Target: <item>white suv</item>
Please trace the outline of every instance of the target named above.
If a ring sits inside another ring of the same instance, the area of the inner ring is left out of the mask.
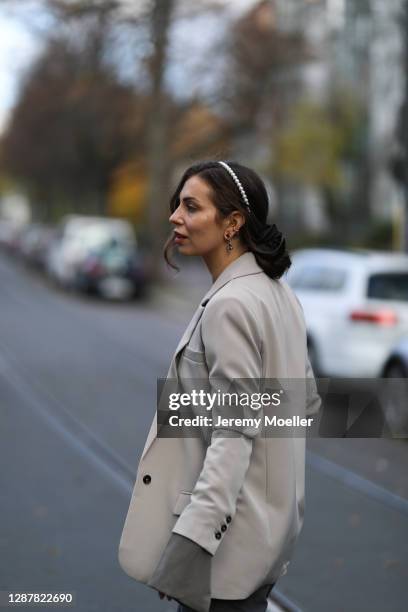
[[[327,249],[306,249],[291,253],[292,265],[284,277],[295,292],[303,307],[307,326],[309,354],[315,375],[350,377],[375,377],[380,375],[391,350],[401,336],[408,333],[408,255],[375,251],[347,251]]]

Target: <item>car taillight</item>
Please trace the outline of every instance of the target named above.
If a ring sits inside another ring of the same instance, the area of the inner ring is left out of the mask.
[[[366,310],[360,309],[355,309],[350,314],[350,320],[358,322],[366,322],[386,326],[390,326],[395,325],[398,321],[397,315],[393,310],[387,309],[381,309],[373,311]]]
[[[105,270],[103,266],[98,260],[94,259],[90,259],[85,263],[85,268],[86,272],[93,276],[99,276],[103,274]]]

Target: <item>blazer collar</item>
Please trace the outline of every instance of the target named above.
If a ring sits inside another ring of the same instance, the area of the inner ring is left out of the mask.
[[[205,306],[214,294],[220,290],[224,286],[233,279],[238,277],[261,273],[263,270],[257,263],[254,254],[248,250],[227,266],[217,278],[204,297],[201,302],[201,306]]]
[[[254,254],[248,251],[243,254],[226,267],[223,271],[217,278],[204,297],[201,302],[179,342],[173,357],[173,365],[170,369],[175,376],[174,365],[175,367],[174,359],[189,341],[196,327],[200,320],[206,305],[213,295],[229,282],[233,279],[243,276],[261,273],[263,271],[257,263]]]

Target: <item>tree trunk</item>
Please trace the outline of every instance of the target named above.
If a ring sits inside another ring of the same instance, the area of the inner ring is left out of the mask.
[[[164,79],[167,56],[168,34],[173,9],[175,4],[174,0],[154,0],[151,15],[151,29],[154,48],[150,61],[151,85],[151,103],[148,133],[148,175],[149,181],[147,219],[151,261],[151,275],[154,280],[158,280],[160,276],[163,243],[167,232],[166,223],[169,213],[167,204],[169,197],[170,177],[171,173],[169,145],[168,107],[164,85]]]

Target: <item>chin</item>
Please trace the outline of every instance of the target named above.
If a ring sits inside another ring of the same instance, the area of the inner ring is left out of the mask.
[[[178,252],[183,255],[187,256],[191,256],[198,255],[198,254],[191,246],[185,245],[177,245]]]

